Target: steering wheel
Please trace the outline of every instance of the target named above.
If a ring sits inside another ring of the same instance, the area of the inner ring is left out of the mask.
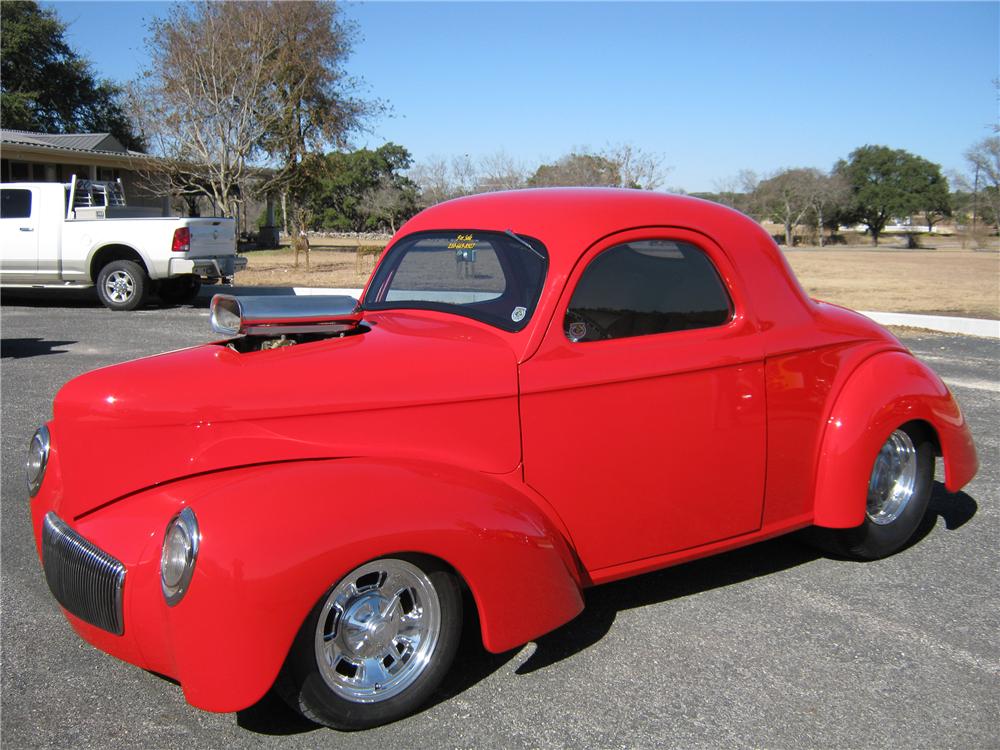
[[[593,331],[599,334],[598,339],[607,339],[611,337],[607,329],[593,320],[594,319],[579,310],[567,309],[566,315],[564,321],[564,332],[567,338],[574,343],[585,340],[595,340],[589,337],[590,332]],[[578,325],[582,325],[584,329],[583,333],[578,333],[574,334],[574,328]]]

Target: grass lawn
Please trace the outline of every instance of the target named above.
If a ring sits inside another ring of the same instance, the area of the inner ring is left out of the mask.
[[[933,249],[903,250],[900,240],[888,239],[879,247],[861,246],[822,248],[794,248],[784,253],[807,292],[814,297],[856,309],[895,312],[930,313],[993,319],[1000,319],[1000,250],[965,250],[954,240],[935,239]],[[301,255],[298,269],[293,266],[294,255],[290,247],[272,251],[253,251],[246,253],[248,268],[236,276],[239,286],[300,286],[350,288],[362,287],[370,274],[375,255],[357,256],[353,240],[321,240],[313,241],[308,270]]]
[[[786,252],[786,257],[806,291],[813,297],[853,308],[872,311],[938,314],[994,319],[1000,319],[1000,252],[955,249],[909,250],[894,248],[797,248]]]

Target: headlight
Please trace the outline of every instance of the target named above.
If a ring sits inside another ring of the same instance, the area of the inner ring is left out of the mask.
[[[34,497],[39,490],[44,478],[50,446],[50,438],[48,429],[43,424],[34,434],[29,445],[26,466],[26,477],[29,496]]]
[[[189,507],[184,509],[171,520],[166,529],[161,556],[161,587],[167,603],[171,607],[178,603],[186,592],[191,580],[197,557],[200,540],[200,533],[194,512]]]

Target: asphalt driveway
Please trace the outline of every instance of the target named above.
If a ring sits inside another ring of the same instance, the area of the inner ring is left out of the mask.
[[[188,707],[177,685],[95,651],[72,633],[46,587],[31,536],[22,465],[26,444],[36,426],[50,417],[51,399],[65,380],[92,368],[213,339],[204,307],[154,309],[128,314],[112,313],[83,297],[76,301],[5,297],[0,315],[2,412],[2,593],[2,743],[10,747],[248,748],[253,747],[601,747],[878,747],[883,748],[996,747],[1000,737],[1000,584],[996,547],[1000,534],[1000,341],[937,334],[905,335],[903,341],[949,382],[964,408],[976,438],[983,468],[965,492],[948,496],[938,484],[918,543],[888,560],[865,564],[825,558],[792,539],[783,539],[588,591],[586,611],[569,625],[515,652],[493,656],[467,638],[436,702],[417,716],[374,730],[349,735],[315,727],[272,698],[237,714],[210,714]],[[177,383],[179,395],[197,383]]]

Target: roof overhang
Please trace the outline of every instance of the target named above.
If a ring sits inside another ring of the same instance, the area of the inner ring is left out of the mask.
[[[137,161],[147,163],[155,161],[154,157],[136,152],[125,153],[62,148],[49,146],[10,142],[5,139],[0,144],[0,153],[4,159],[21,160],[48,163],[66,163],[86,165],[94,164],[104,166],[130,167],[135,166]]]

